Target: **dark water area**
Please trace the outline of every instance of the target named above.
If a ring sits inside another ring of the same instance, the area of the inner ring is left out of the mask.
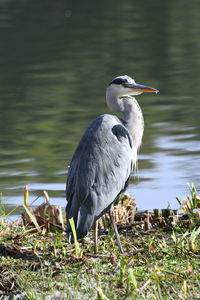
[[[105,90],[108,83],[116,76],[126,74],[133,77],[139,83],[149,85],[161,90],[158,95],[142,95],[137,97],[144,114],[145,128],[142,147],[139,156],[139,171],[136,177],[132,177],[128,190],[129,194],[136,198],[139,209],[165,208],[170,204],[173,208],[177,207],[176,196],[184,196],[188,191],[187,183],[194,182],[199,190],[200,164],[200,26],[200,1],[175,0],[163,1],[134,0],[120,1],[109,0],[103,1],[71,1],[5,0],[0,2],[0,114],[0,190],[3,202],[9,209],[23,203],[23,186],[28,183],[31,191],[31,200],[35,199],[44,189],[48,191],[52,203],[65,206],[65,184],[68,165],[79,140],[89,123],[100,114],[109,112],[105,102]]]

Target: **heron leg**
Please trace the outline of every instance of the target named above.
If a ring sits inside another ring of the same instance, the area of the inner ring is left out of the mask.
[[[98,250],[98,220],[96,220],[94,224],[94,254],[97,254]]]
[[[109,212],[110,219],[114,229],[117,241],[118,246],[120,253],[123,253],[122,245],[121,244],[120,238],[117,226],[114,219],[114,215],[111,208],[113,207],[110,207]]]

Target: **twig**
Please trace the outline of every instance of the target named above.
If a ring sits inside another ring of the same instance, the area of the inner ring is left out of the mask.
[[[43,193],[45,198],[46,204],[50,204],[49,197],[47,191],[44,190]]]
[[[84,252],[85,256],[87,256],[97,258],[110,258],[110,255],[97,254],[85,253]]]

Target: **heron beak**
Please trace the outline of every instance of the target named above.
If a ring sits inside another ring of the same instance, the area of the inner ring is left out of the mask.
[[[133,89],[138,92],[142,93],[145,92],[152,93],[156,93],[156,94],[160,91],[156,89],[151,87],[138,84],[131,84],[127,83],[127,85],[125,82],[125,86],[129,88]]]

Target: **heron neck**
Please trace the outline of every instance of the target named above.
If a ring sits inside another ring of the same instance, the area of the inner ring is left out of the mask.
[[[142,140],[143,133],[144,127],[144,121],[142,112],[140,107],[137,101],[134,97],[128,96],[120,98],[114,97],[115,96],[111,97],[107,97],[107,102],[108,106],[112,111],[117,112],[122,112],[124,115],[124,119],[125,125],[129,131],[130,134],[133,140],[134,147],[138,150],[141,144]]]

